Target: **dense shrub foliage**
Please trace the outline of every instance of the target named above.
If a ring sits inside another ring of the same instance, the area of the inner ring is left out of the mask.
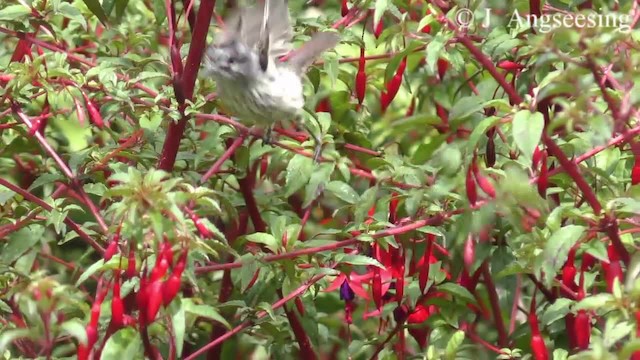
[[[314,32],[334,28],[342,42],[316,62],[305,78],[306,111],[300,116],[309,129],[283,121],[272,144],[263,144],[262,132],[225,115],[216,98],[216,84],[201,74],[201,58],[234,1],[192,0],[21,0],[0,2],[0,348],[5,358],[27,358],[278,359],[640,359],[640,258],[636,249],[640,227],[640,156],[639,89],[634,85],[640,74],[639,34],[634,28],[640,16],[636,1],[454,1],[434,0],[289,1],[298,46]],[[323,140],[321,159],[312,161],[314,143],[309,131]]]

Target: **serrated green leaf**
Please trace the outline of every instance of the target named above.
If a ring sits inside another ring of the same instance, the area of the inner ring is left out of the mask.
[[[451,282],[448,282],[438,285],[438,290],[448,293],[452,295],[454,299],[457,299],[467,303],[475,303],[476,301],[473,295],[465,288],[457,284]]]
[[[193,302],[193,299],[187,298],[182,300],[182,305],[185,312],[194,315],[207,318],[218,322],[223,325],[229,329],[231,328],[230,324],[219,313],[215,308],[209,305],[201,304],[197,304]]]
[[[19,4],[14,4],[16,5],[11,5],[7,6],[0,10],[0,20],[4,20],[15,21],[31,13],[31,10],[27,7],[23,5]]]
[[[119,330],[109,337],[103,349],[100,359],[108,360],[113,359],[137,359],[143,357],[143,345],[142,340],[138,331],[130,326]]]
[[[287,166],[285,185],[285,196],[290,196],[308,183],[313,171],[313,160],[303,155],[295,154]]]
[[[359,200],[359,196],[355,190],[348,184],[344,182],[340,181],[333,181],[327,184],[326,190],[334,195],[340,199],[350,204],[354,204]]]

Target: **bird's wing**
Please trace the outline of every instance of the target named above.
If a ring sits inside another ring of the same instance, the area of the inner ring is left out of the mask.
[[[219,36],[215,43],[221,44],[236,39],[238,39],[251,48],[260,48],[264,47],[268,48],[270,57],[278,57],[286,54],[292,49],[291,42],[293,34],[289,16],[288,5],[288,0],[265,0],[253,6],[234,10],[225,20],[225,27],[223,32]],[[265,40],[270,43],[264,44]]]
[[[299,73],[305,73],[307,69],[323,52],[336,46],[340,39],[337,33],[329,32],[319,32],[314,34],[310,40],[302,45],[300,48],[294,51],[287,61],[288,64]]]

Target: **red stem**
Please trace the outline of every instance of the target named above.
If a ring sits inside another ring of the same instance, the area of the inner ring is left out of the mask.
[[[488,262],[485,261],[481,266],[482,269],[483,279],[487,288],[488,293],[493,315],[494,319],[494,324],[498,332],[498,344],[503,348],[508,346],[508,337],[504,322],[502,317],[498,294],[497,293],[495,285],[493,281],[489,267]]]

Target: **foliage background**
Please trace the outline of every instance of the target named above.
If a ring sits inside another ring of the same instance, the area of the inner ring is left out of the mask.
[[[4,357],[155,358],[348,358],[492,358],[579,359],[640,358],[636,241],[638,237],[640,162],[637,85],[640,64],[637,29],[624,34],[615,28],[556,28],[547,33],[508,21],[512,13],[628,14],[633,29],[640,16],[637,2],[588,1],[584,2],[499,1],[467,2],[384,0],[334,3],[290,1],[298,45],[314,32],[334,27],[343,41],[308,73],[306,121],[325,143],[320,163],[310,160],[313,144],[304,133],[285,127],[272,147],[261,144],[259,133],[218,112],[213,81],[197,76],[202,55],[230,1],[25,0],[0,4],[0,175],[1,347]],[[457,24],[459,9],[471,9],[476,18],[468,29]],[[490,28],[480,27],[491,8]]]

